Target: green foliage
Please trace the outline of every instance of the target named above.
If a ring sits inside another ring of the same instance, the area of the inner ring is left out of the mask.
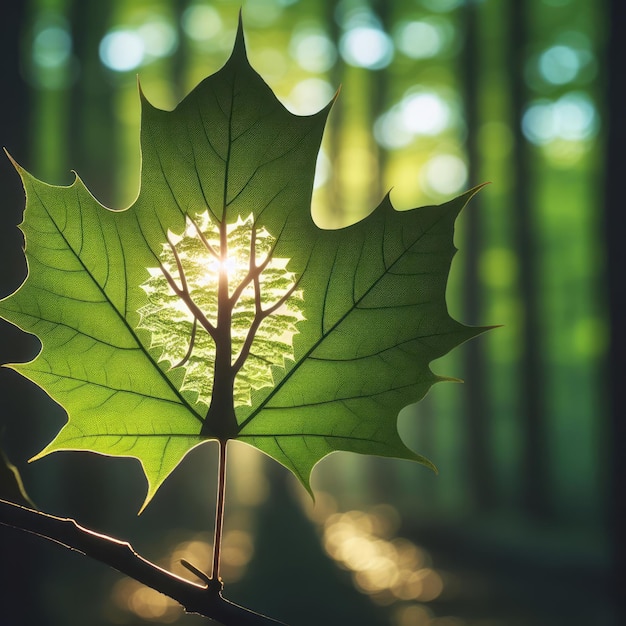
[[[171,112],[157,110],[142,97],[142,170],[140,195],[129,209],[114,212],[97,203],[79,178],[69,187],[47,186],[16,165],[26,189],[27,203],[23,225],[29,274],[21,288],[0,303],[1,316],[42,340],[42,351],[33,361],[10,366],[40,386],[68,412],[69,422],[37,458],[57,450],[85,450],[140,459],[149,482],[147,502],[187,452],[202,441],[239,439],[263,451],[293,471],[308,489],[311,469],[324,456],[337,450],[404,458],[432,465],[402,444],[396,425],[399,409],[420,399],[439,378],[430,371],[429,363],[484,329],[465,327],[449,317],[445,301],[446,281],[453,252],[454,221],[473,191],[443,205],[396,212],[388,197],[365,219],[345,229],[323,230],[314,223],[309,209],[316,158],[330,105],[311,117],[290,114],[248,63],[241,28],[231,58],[219,72],[206,79]]]

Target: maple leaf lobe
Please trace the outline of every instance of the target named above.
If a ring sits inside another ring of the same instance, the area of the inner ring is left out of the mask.
[[[314,223],[310,209],[314,169],[329,106],[311,116],[290,114],[248,62],[240,22],[233,53],[222,69],[204,80],[170,113],[153,107],[142,93],[142,165],[140,194],[128,210],[112,211],[98,204],[78,177],[68,188],[46,185],[18,167],[28,198],[23,224],[29,273],[21,288],[0,302],[0,316],[41,339],[42,351],[31,362],[11,365],[66,409],[70,420],[36,458],[58,450],[80,449],[140,459],[149,483],[147,502],[190,449],[207,439],[239,439],[265,452],[294,472],[308,490],[311,469],[325,455],[340,450],[410,459],[433,468],[431,462],[407,448],[397,433],[397,414],[405,406],[420,399],[438,378],[428,363],[485,329],[462,326],[448,315],[445,299],[446,282],[453,253],[454,219],[474,190],[438,207],[396,211],[388,197],[365,219],[340,230],[322,230]],[[202,272],[192,268],[200,251],[218,265],[208,301],[194,285]],[[158,309],[179,306],[176,324]],[[244,269],[228,272],[229,252]],[[198,383],[203,364],[212,385]],[[271,243],[262,250],[256,245],[266,235]],[[243,240],[236,224],[247,223]],[[196,228],[193,246],[185,237]],[[178,340],[178,359],[169,353]],[[278,348],[268,345],[276,335]]]

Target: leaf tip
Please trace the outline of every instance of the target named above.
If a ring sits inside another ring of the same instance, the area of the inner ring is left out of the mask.
[[[309,495],[314,506],[316,503],[316,498],[312,488],[309,480],[306,481],[306,483],[301,480],[299,481]]]
[[[160,486],[162,481],[160,482],[156,482],[152,480],[142,460],[138,459],[142,467],[143,471],[148,483],[148,489],[144,500],[142,504],[137,513],[137,517],[141,515],[150,503]]]
[[[18,173],[20,173],[24,171],[23,169],[11,155],[6,147],[3,147],[3,150],[7,157]]]
[[[431,461],[427,458],[422,455],[417,454],[415,460],[422,465],[429,469],[437,476],[439,473],[437,466]]]
[[[27,460],[27,463],[31,463],[35,461],[39,460],[44,457],[48,454],[47,448],[45,448],[37,454]]]
[[[333,105],[338,99],[340,95],[342,88],[342,84],[339,84],[333,96],[330,101],[330,105]]]
[[[245,58],[246,56],[246,49],[244,33],[243,20],[243,15],[241,7],[238,14],[238,23],[237,30],[233,52],[238,51],[242,53]]]
[[[481,183],[468,190],[465,194],[467,198],[466,202],[468,202],[485,187],[492,184],[489,180],[485,182]]]
[[[142,514],[150,502],[153,494],[148,493],[142,505],[138,511],[137,514],[138,517]]]

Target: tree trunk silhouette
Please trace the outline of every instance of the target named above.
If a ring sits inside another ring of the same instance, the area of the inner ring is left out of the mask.
[[[116,124],[113,112],[113,89],[105,68],[99,59],[99,43],[110,24],[110,18],[115,2],[88,3],[81,0],[74,0],[69,9],[68,20],[72,27],[72,35],[75,55],[80,61],[80,75],[72,89],[70,105],[72,123],[70,127],[71,147],[70,151],[71,167],[76,169],[91,192],[104,204],[111,206],[116,198],[115,174],[116,170],[116,155],[115,134],[110,131]]]
[[[373,136],[373,129],[375,121],[385,110],[387,104],[389,84],[389,72],[383,69],[374,71],[368,70],[367,92],[366,97],[368,101],[366,122],[370,136],[371,164],[372,170],[369,179],[369,187],[370,209],[377,205],[388,190],[384,188],[384,174],[387,163],[387,150],[378,145]],[[377,457],[368,457],[366,462],[368,491],[373,501],[389,501],[397,497],[399,489],[399,474],[406,468],[395,465],[391,468],[387,460]],[[390,32],[391,24],[391,4],[386,0],[373,0],[371,7],[375,14],[379,18],[383,31]]]
[[[522,347],[519,372],[519,394],[520,418],[523,425],[521,503],[526,513],[536,518],[546,518],[549,514],[548,473],[545,428],[546,415],[545,398],[545,370],[541,352],[543,343],[539,309],[540,303],[538,279],[539,273],[539,259],[534,235],[536,227],[532,199],[533,182],[530,169],[530,157],[526,140],[522,132],[521,121],[527,99],[527,91],[524,78],[528,32],[526,11],[529,5],[523,0],[511,0],[508,24],[508,60],[511,79],[511,92],[513,131],[513,176],[510,196],[514,221],[514,245],[519,261],[519,286],[523,312],[520,331]]]
[[[0,128],[2,144],[20,163],[28,160],[30,103],[29,91],[22,74],[26,59],[20,58],[26,13],[25,3],[17,2],[5,6],[0,24],[0,57],[2,61],[2,80],[4,96],[1,103]],[[32,565],[34,556],[38,551],[37,542],[28,537],[0,532],[1,575],[0,594],[0,623],[21,626],[47,622],[38,598],[47,573],[45,563],[35,569]],[[3,206],[0,212],[0,264],[3,269],[0,275],[0,298],[17,288],[27,269],[21,248],[22,236],[15,225],[20,222],[24,204],[23,190],[17,173],[3,154],[0,170],[0,186]],[[31,403],[24,400],[28,384],[24,385],[15,376],[3,376],[0,382],[0,446],[8,433],[9,423],[25,423]],[[22,333],[5,322],[0,322],[0,363],[32,357],[33,342],[24,342]],[[5,485],[0,479],[0,490]]]
[[[343,217],[342,203],[343,193],[340,185],[342,179],[340,165],[341,140],[340,131],[343,125],[344,111],[343,99],[340,97],[335,101],[325,129],[323,147],[327,148],[329,161],[333,164],[329,180],[327,184],[327,192],[328,204],[324,217],[339,222]],[[340,33],[335,14],[337,4],[335,0],[326,0],[324,8],[325,14],[325,22],[328,27],[328,35],[337,51],[337,59],[329,72],[329,80],[334,89],[339,89],[345,65],[338,52]]]
[[[371,103],[369,125],[372,149],[374,158],[373,162],[376,167],[372,181],[371,193],[376,204],[381,198],[388,190],[384,188],[384,177],[387,166],[388,150],[382,147],[374,140],[373,129],[376,119],[383,114],[388,104],[390,75],[387,69],[372,72],[372,79],[370,83],[370,92],[369,96]],[[382,28],[385,33],[390,33],[392,26],[392,4],[386,0],[374,0],[371,7],[380,20]]]
[[[490,414],[487,399],[485,344],[482,340],[466,344],[463,349],[464,362],[464,376],[466,383],[463,388],[465,398],[463,419],[467,435],[467,467],[469,483],[474,504],[480,510],[492,509],[495,504],[494,472],[489,441]],[[461,57],[460,69],[463,92],[467,137],[466,149],[469,188],[483,182],[478,179],[480,156],[478,147],[479,113],[479,91],[480,64],[478,27],[480,6],[474,2],[467,2],[464,11],[464,48]],[[480,195],[473,200],[473,207],[463,215],[464,231],[464,257],[463,300],[464,322],[475,325],[483,321],[481,302],[484,291],[481,287],[478,274],[480,253],[483,248],[481,202]]]
[[[623,623],[626,618],[626,601],[623,591],[623,581],[626,576],[626,537],[624,531],[626,520],[626,457],[623,452],[626,442],[626,396],[624,392],[624,372],[626,368],[626,282],[623,275],[626,265],[626,247],[623,242],[626,231],[626,219],[624,211],[623,180],[626,173],[626,119],[623,108],[626,97],[626,87],[621,72],[622,63],[626,53],[626,43],[622,29],[626,23],[626,4],[621,0],[612,0],[609,9],[609,41],[606,59],[605,73],[608,78],[608,102],[606,135],[607,139],[605,166],[605,227],[607,252],[606,259],[610,326],[611,330],[607,368],[607,385],[611,423],[610,451],[612,455],[610,468],[611,486],[609,497],[613,547],[613,591],[619,613],[616,623]]]
[[[180,102],[187,94],[189,90],[187,85],[186,76],[190,62],[189,45],[182,24],[185,11],[192,4],[187,0],[175,0],[172,3],[172,15],[173,23],[178,39],[178,46],[170,64],[170,75],[169,79],[173,87],[174,93],[174,98],[176,103]]]

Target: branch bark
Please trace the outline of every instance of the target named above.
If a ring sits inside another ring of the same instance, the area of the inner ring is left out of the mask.
[[[174,599],[189,613],[195,613],[216,621],[225,626],[265,626],[285,624],[230,602],[222,596],[222,581],[212,579],[208,585],[201,585],[182,578],[158,566],[137,554],[129,543],[89,530],[70,518],[62,518],[30,509],[4,500],[0,500],[0,524],[37,535],[97,560],[142,583]]]

